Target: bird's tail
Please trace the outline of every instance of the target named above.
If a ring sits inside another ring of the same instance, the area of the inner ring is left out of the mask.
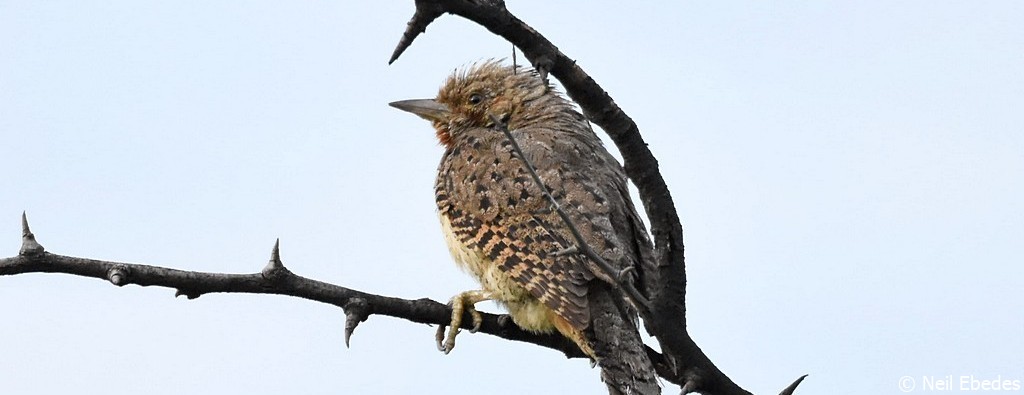
[[[593,360],[597,360],[596,355],[589,341],[583,331],[572,326],[568,321],[557,314],[553,310],[549,310],[550,319],[558,332],[571,340],[588,356]]]

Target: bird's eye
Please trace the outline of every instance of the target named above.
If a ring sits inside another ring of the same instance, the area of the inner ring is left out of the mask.
[[[478,93],[474,93],[470,95],[468,99],[470,104],[478,104],[483,100],[483,96]]]

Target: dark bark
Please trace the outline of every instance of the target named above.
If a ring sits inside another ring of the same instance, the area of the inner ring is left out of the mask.
[[[376,295],[295,275],[281,264],[276,245],[270,261],[261,272],[246,274],[226,274],[188,271],[156,266],[108,261],[59,255],[46,252],[36,243],[35,247],[14,257],[0,259],[0,276],[28,273],[61,273],[106,280],[117,286],[131,285],[164,287],[177,290],[175,295],[194,299],[208,293],[246,293],[287,295],[341,307],[346,313],[346,341],[358,324],[372,315],[386,315],[424,324],[447,325],[451,318],[451,309],[445,304],[425,298],[412,300]],[[558,351],[570,358],[584,358],[585,356],[574,343],[559,335],[541,335],[525,332],[500,315],[482,313],[484,319],[480,332],[515,341],[530,343]],[[23,245],[29,245],[29,238],[25,236]]]
[[[208,293],[245,293],[287,295],[341,307],[346,314],[345,337],[347,346],[350,337],[358,324],[375,314],[390,316],[428,325],[448,325],[452,310],[445,304],[425,298],[412,300],[376,295],[295,275],[282,264],[276,243],[270,260],[260,272],[245,274],[232,274],[197,272],[156,266],[73,257],[49,253],[38,243],[28,227],[27,221],[23,221],[24,236],[19,255],[13,257],[0,259],[0,276],[30,273],[62,273],[105,280],[117,286],[131,285],[164,287],[177,290],[175,295],[194,299]],[[570,358],[587,358],[572,341],[556,334],[542,335],[523,331],[504,315],[498,315],[481,312],[483,321],[479,332],[509,340],[527,343],[555,350]],[[644,352],[653,363],[659,376],[671,382],[683,384],[675,380],[674,371],[666,362],[662,355],[649,347],[644,347]]]

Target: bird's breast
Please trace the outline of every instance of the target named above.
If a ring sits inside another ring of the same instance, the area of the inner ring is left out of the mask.
[[[453,259],[462,270],[472,275],[478,282],[483,290],[490,292],[493,296],[495,301],[508,308],[510,315],[515,323],[522,328],[530,331],[548,333],[555,329],[552,319],[553,312],[526,289],[519,284],[503,271],[478,248],[468,245],[459,239],[452,225],[452,221],[443,210],[439,215],[443,234],[450,253]]]

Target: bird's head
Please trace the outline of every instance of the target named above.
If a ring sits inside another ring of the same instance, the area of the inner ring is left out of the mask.
[[[441,87],[436,98],[397,101],[390,103],[391,106],[417,115],[433,123],[439,142],[450,147],[463,129],[494,126],[494,118],[507,123],[509,128],[514,128],[528,117],[532,104],[552,91],[549,85],[539,77],[535,71],[518,67],[502,65],[499,61],[487,61],[453,73]],[[551,94],[559,100],[564,100],[555,94]]]

